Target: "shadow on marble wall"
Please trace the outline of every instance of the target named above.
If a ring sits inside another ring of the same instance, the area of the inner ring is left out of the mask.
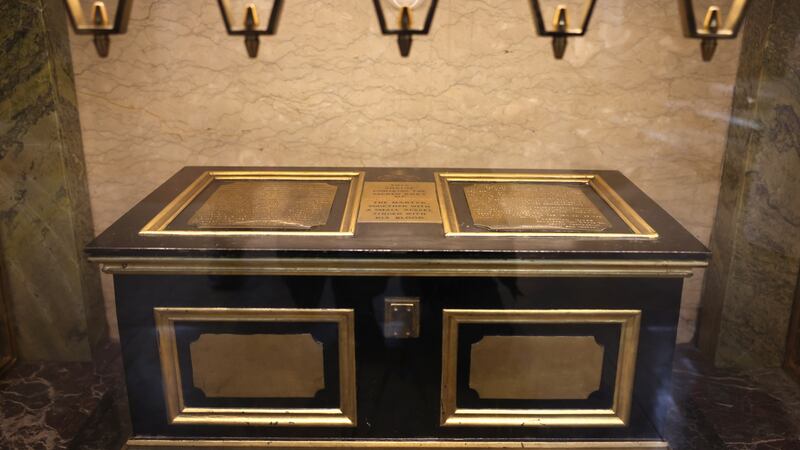
[[[92,222],[65,14],[62,0],[0,1],[0,96],[0,254],[8,279],[7,293],[14,319],[14,330],[21,358],[43,360],[86,360],[91,357],[92,347],[107,336],[107,331],[97,269],[86,262],[81,250],[93,235]]]
[[[754,2],[750,10],[744,35],[723,172],[719,204],[711,241],[712,263],[707,272],[699,330],[699,345],[721,365],[749,367],[778,367],[783,363],[789,321],[800,268],[800,134],[800,2],[793,0],[765,0]]]

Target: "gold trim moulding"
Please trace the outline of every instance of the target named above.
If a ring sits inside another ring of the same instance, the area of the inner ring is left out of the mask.
[[[408,440],[398,441],[386,440],[364,441],[280,441],[258,440],[200,440],[132,439],[127,442],[127,448],[139,450],[161,450],[172,449],[199,450],[224,448],[233,449],[263,449],[278,450],[301,449],[410,449],[429,450],[508,449],[560,450],[669,450],[668,443],[661,441],[577,441],[555,442],[515,441],[494,442],[488,441],[420,441]]]
[[[356,427],[356,399],[354,313],[353,309],[291,309],[257,308],[159,308],[154,309],[165,399],[170,423],[178,425],[282,426],[305,426]],[[187,407],[184,402],[183,391],[174,323],[188,321],[265,322],[306,322],[337,323],[339,331],[338,343],[339,351],[339,408],[290,408],[272,409],[250,408],[209,408]]]
[[[492,427],[496,426],[511,427],[622,427],[628,425],[631,409],[641,315],[641,310],[475,310],[443,309],[441,405],[441,425],[447,427]],[[458,382],[457,365],[459,338],[458,327],[462,324],[562,324],[566,325],[599,324],[620,324],[619,354],[616,366],[616,374],[612,405],[607,409],[474,409],[458,408],[456,387]]]
[[[96,257],[88,259],[93,262],[102,264],[102,272],[114,274],[171,274],[202,275],[349,276],[396,276],[451,277],[464,276],[487,277],[517,276],[522,277],[608,277],[687,278],[692,276],[693,269],[706,267],[709,262],[694,260],[681,261],[667,260],[506,260],[368,259],[290,258],[172,258]]]
[[[503,236],[510,237],[561,237],[615,239],[656,239],[660,236],[600,175],[590,174],[485,173],[436,172],[434,175],[443,223],[446,237],[455,237]],[[514,182],[539,183],[562,183],[580,185],[588,185],[618,216],[630,229],[632,233],[614,233],[598,232],[594,233],[580,232],[526,231],[462,231],[449,185],[450,182],[473,182],[510,183]]]
[[[354,236],[364,181],[364,172],[356,171],[207,171],[202,174],[174,199],[141,229],[139,234],[145,236],[169,235],[180,236],[271,236],[275,235],[290,236]],[[339,229],[335,231],[239,230],[167,230],[170,223],[212,183],[217,180],[234,181],[273,180],[292,181],[349,181],[349,188]]]

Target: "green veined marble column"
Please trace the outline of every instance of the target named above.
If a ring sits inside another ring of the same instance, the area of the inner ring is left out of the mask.
[[[65,13],[61,0],[14,0],[0,2],[0,145],[0,238],[3,264],[6,271],[8,300],[11,306],[17,345],[21,359],[70,360],[88,360],[91,356],[92,348],[108,334],[97,271],[85,263],[81,248],[92,236],[92,226]]]

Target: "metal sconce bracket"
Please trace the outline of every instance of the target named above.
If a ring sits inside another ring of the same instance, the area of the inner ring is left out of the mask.
[[[424,24],[422,29],[412,29],[412,15],[411,10],[407,7],[402,8],[400,16],[399,25],[399,29],[388,29],[387,22],[380,0],[373,0],[382,34],[387,35],[397,35],[399,49],[402,57],[409,57],[413,35],[427,35],[430,30],[438,2],[438,0],[432,0],[427,13]]]
[[[684,35],[689,38],[700,39],[703,61],[712,61],[719,39],[735,39],[740,32],[750,0],[733,0],[730,11],[724,21],[719,6],[709,6],[703,24],[698,25],[694,11],[694,0],[678,0]],[[94,0],[88,19],[85,14],[80,0],[63,0],[76,35],[92,34],[98,54],[102,57],[108,56],[110,47],[110,35],[126,33],[133,0],[118,0],[116,11],[113,21],[109,18],[108,8],[103,0]],[[552,38],[553,51],[556,59],[563,59],[569,37],[585,36],[597,0],[584,0],[583,17],[579,27],[570,27],[569,9],[563,5],[557,6],[552,22],[552,30],[546,27],[540,0],[530,0],[538,35]],[[284,0],[274,0],[266,29],[259,29],[260,23],[259,14],[254,3],[247,4],[242,27],[237,29],[232,26],[232,11],[230,0],[218,0],[219,5],[228,34],[244,36],[246,49],[251,59],[258,55],[261,35],[276,35]],[[381,0],[373,0],[381,30],[384,35],[397,35],[398,44],[402,57],[409,56],[414,35],[428,35],[439,0],[431,0],[422,29],[413,28],[412,8],[401,7],[397,30],[388,28]]]
[[[735,39],[738,35],[744,20],[745,14],[750,2],[749,0],[733,0],[730,11],[721,27],[722,15],[718,6],[709,6],[703,24],[698,26],[695,15],[693,0],[678,0],[681,14],[684,35],[690,38],[701,39],[701,49],[703,61],[712,61],[719,39]]]
[[[243,28],[237,29],[232,26],[232,9],[230,4],[230,0],[218,0],[219,5],[228,35],[240,36],[244,36],[245,40],[245,46],[250,57],[254,58],[257,56],[260,43],[259,35],[274,35],[277,31],[278,26],[283,4],[283,0],[274,0],[268,23],[266,29],[258,29],[260,24],[259,14],[254,3],[250,3],[246,7],[243,23]]]
[[[80,0],[65,0],[65,5],[75,33],[81,35],[90,34],[94,35],[94,43],[99,56],[108,57],[110,46],[110,39],[108,35],[126,33],[132,0],[119,0],[113,24],[109,19],[108,10],[103,0],[96,0],[91,7],[91,20],[86,19]]]
[[[585,0],[583,11],[583,19],[579,28],[570,28],[569,23],[568,10],[566,6],[560,5],[557,7],[553,18],[553,30],[548,30],[546,26],[540,0],[530,0],[531,7],[533,11],[535,25],[538,35],[543,36],[552,37],[553,41],[552,45],[555,58],[562,59],[565,53],[567,45],[567,38],[572,37],[583,36],[587,32],[589,23],[595,6],[596,0]]]

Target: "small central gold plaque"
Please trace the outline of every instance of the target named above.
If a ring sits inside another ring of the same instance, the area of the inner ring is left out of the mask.
[[[305,182],[285,180],[234,181],[221,185],[187,222],[201,229],[286,229],[307,230],[327,223],[336,194],[337,186],[323,182]]]
[[[550,184],[484,182],[466,185],[463,189],[474,225],[483,228],[494,231],[522,231],[529,230],[603,232],[611,227],[610,222],[578,186]]]
[[[394,222],[399,223],[441,223],[442,221],[436,197],[435,184],[430,182],[367,182],[364,186],[361,208],[358,221],[366,223]]]

